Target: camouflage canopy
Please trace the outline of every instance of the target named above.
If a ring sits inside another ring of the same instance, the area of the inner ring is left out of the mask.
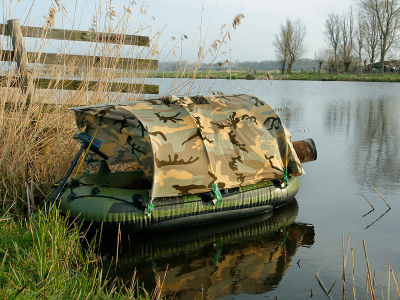
[[[151,198],[201,193],[209,191],[215,182],[221,188],[230,188],[284,177],[283,173],[285,169],[291,174],[297,176],[304,173],[293,147],[290,134],[283,125],[278,115],[270,106],[253,96],[241,94],[237,95],[182,97],[170,97],[121,103],[73,108],[79,130],[102,141],[101,151],[109,157],[108,164],[120,164],[136,161],[153,184]],[[99,157],[93,154],[90,158],[91,162],[99,162]]]

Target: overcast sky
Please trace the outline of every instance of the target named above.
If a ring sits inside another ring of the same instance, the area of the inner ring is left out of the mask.
[[[308,0],[304,1],[294,0],[152,0],[156,8],[152,7],[159,22],[169,24],[164,32],[185,32],[188,36],[192,36],[200,21],[203,6],[203,27],[209,26],[208,34],[217,33],[222,23],[231,23],[237,13],[243,13],[245,17],[239,27],[235,30],[231,30],[232,42],[232,60],[244,61],[248,60],[253,61],[275,60],[275,53],[272,45],[274,36],[279,30],[280,25],[288,18],[293,20],[300,18],[306,26],[307,30],[306,42],[309,50],[305,56],[313,59],[315,51],[322,47],[326,47],[326,42],[323,34],[325,21],[329,13],[334,12],[341,14],[349,9],[353,0]]]
[[[187,57],[192,44],[198,47],[199,42],[199,27],[202,26],[202,37],[205,41],[205,45],[209,46],[213,40],[219,38],[220,29],[223,24],[230,26],[235,16],[241,12],[245,17],[237,30],[229,29],[232,39],[230,47],[232,55],[226,59],[245,61],[275,60],[275,53],[272,44],[275,35],[279,30],[279,26],[288,18],[293,20],[300,18],[306,26],[307,30],[306,43],[309,49],[305,57],[314,58],[314,52],[327,46],[324,36],[324,24],[328,14],[333,12],[341,14],[349,9],[350,5],[356,6],[356,0],[308,0],[304,1],[294,0],[147,0],[144,7],[147,8],[147,15],[140,20],[144,24],[152,24],[153,34],[162,29],[161,37],[159,41],[160,49],[170,50],[172,36],[179,37],[186,34],[188,38],[183,40],[183,57]],[[90,28],[92,18],[101,1],[89,0],[60,0],[69,12],[64,20],[58,13],[55,28],[67,28],[72,25],[74,12],[76,8],[75,29],[86,30]],[[30,9],[32,0],[13,1],[10,12],[9,1],[3,0],[3,19],[8,19],[11,15],[24,21],[30,10],[30,21],[37,26],[42,22],[52,0],[35,0],[33,10]],[[113,5],[118,14],[129,1],[121,1],[113,0]],[[138,12],[142,4],[141,0],[135,0],[136,4],[131,7],[133,17],[138,16]],[[103,0],[102,6],[110,1]]]

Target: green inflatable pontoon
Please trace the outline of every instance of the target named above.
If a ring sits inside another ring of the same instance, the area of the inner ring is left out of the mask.
[[[52,205],[58,204],[62,212],[76,218],[92,222],[102,222],[106,225],[127,227],[134,230],[148,229],[167,230],[236,218],[267,211],[285,204],[293,199],[299,188],[298,176],[304,173],[301,163],[317,159],[316,148],[312,139],[292,143],[291,136],[276,113],[270,106],[253,96],[247,95],[170,97],[121,103],[73,108],[79,132],[73,137],[81,143],[81,148],[51,199]],[[97,173],[71,175],[80,158],[92,169],[98,169]],[[122,166],[134,163],[134,170],[111,172],[112,166]]]

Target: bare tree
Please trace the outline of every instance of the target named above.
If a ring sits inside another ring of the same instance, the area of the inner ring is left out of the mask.
[[[318,69],[318,73],[319,75],[323,64],[323,63],[329,60],[329,54],[330,56],[329,50],[325,49],[320,49],[317,51],[316,58],[316,59],[319,65]]]
[[[370,12],[371,13],[364,13],[363,16],[363,26],[365,37],[365,41],[364,48],[366,51],[368,55],[368,59],[370,63],[374,63],[379,54],[379,47],[378,49],[379,41],[379,33],[377,27],[378,26],[377,21],[376,15]]]
[[[358,12],[357,15],[357,20],[355,33],[356,41],[356,50],[358,58],[358,67],[359,71],[361,71],[363,51],[365,42],[365,21],[362,15],[362,13]]]
[[[397,33],[400,27],[400,4],[399,0],[359,0],[366,13],[375,15],[377,23],[377,27],[379,36],[380,50],[380,62],[381,74],[384,75],[384,63],[385,57],[388,51],[391,47],[396,39]]]
[[[287,19],[285,24],[281,25],[279,34],[275,34],[275,39],[273,43],[276,52],[277,58],[281,65],[282,69],[281,70],[284,74],[286,64],[287,62],[287,72],[290,73],[293,65],[295,61],[305,53],[307,49],[305,45],[305,41],[306,29],[305,25],[299,19],[293,22],[289,19]]]
[[[349,67],[352,61],[353,40],[354,32],[353,34],[354,28],[354,19],[351,7],[349,13],[344,13],[340,20],[340,26],[341,42],[339,48],[340,55],[342,60],[345,67],[345,72],[349,72]]]
[[[338,47],[341,41],[340,26],[340,19],[338,15],[334,13],[328,14],[328,18],[325,22],[325,31],[324,33],[333,50],[334,60],[334,67],[336,67],[337,61],[337,55]]]
[[[275,39],[273,43],[273,45],[275,48],[277,59],[281,65],[281,73],[284,74],[285,70],[286,62],[288,58],[289,38],[291,34],[288,29],[287,24],[285,25],[281,25],[279,34],[275,34]]]
[[[301,21],[300,19],[295,20],[297,21],[287,23],[288,27],[291,27],[290,32],[292,32],[292,35],[290,41],[288,50],[289,62],[287,70],[289,74],[293,65],[296,60],[306,53],[307,49],[306,44],[305,46],[306,27]]]
[[[336,63],[335,60],[335,55],[333,50],[329,50],[331,51],[327,51],[327,63],[329,66],[329,72],[332,73],[333,67],[334,69]]]

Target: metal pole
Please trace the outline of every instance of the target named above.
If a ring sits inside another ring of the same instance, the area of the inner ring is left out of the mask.
[[[84,151],[85,151],[87,147],[88,146],[82,143],[79,151],[73,161],[72,160],[69,168],[66,173],[64,177],[61,181],[55,193],[50,201],[51,203],[50,211],[52,211],[55,201],[58,199],[70,175],[77,163],[79,159],[83,152]]]

